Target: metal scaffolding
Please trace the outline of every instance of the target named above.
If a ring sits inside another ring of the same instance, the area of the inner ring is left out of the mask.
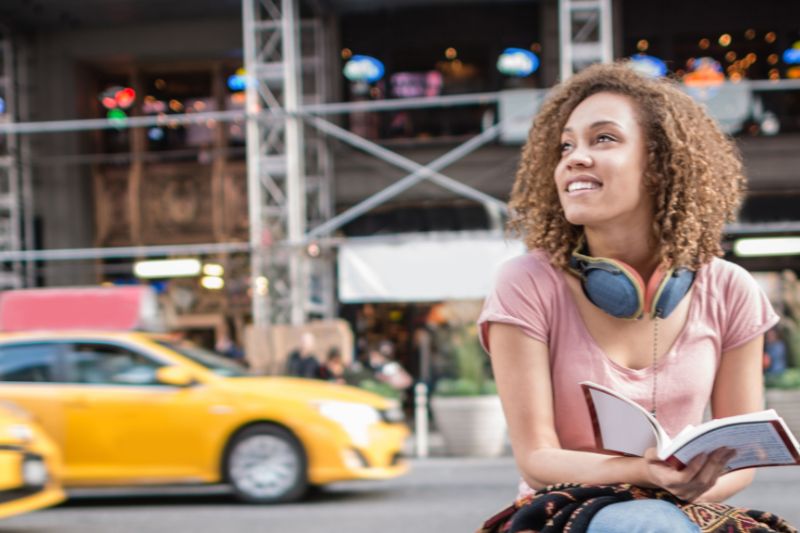
[[[343,225],[425,179],[484,205],[488,212],[498,214],[506,211],[504,202],[442,174],[440,170],[498,137],[505,123],[499,123],[426,165],[422,165],[342,128],[321,116],[356,111],[375,111],[419,107],[421,102],[329,104],[324,95],[325,80],[322,57],[323,29],[318,21],[298,22],[296,0],[282,0],[280,6],[271,0],[243,0],[243,18],[245,69],[248,74],[246,113],[248,118],[247,147],[252,285],[253,289],[253,323],[262,327],[275,323],[302,324],[311,315],[334,316],[333,256],[309,257],[322,252],[314,241],[328,238]],[[333,176],[327,138],[334,138],[409,172],[408,176],[334,217],[331,191]],[[465,105],[496,100],[496,94],[425,99],[424,105]],[[314,79],[311,90],[300,81]],[[303,46],[307,38],[313,39],[313,46]]]
[[[253,320],[257,327],[279,322],[302,324],[310,313],[326,316],[333,316],[332,263],[323,259],[312,260],[302,246],[308,222],[316,223],[331,216],[333,208],[331,195],[332,161],[326,141],[314,131],[306,132],[299,111],[305,103],[319,105],[327,100],[324,72],[324,28],[319,19],[301,22],[297,16],[297,0],[281,0],[279,4],[271,0],[243,0],[244,56],[248,82],[246,88],[248,182],[252,281],[253,285]],[[310,287],[325,286],[311,293]]]
[[[27,146],[27,140],[19,138],[16,133],[7,133],[0,136],[0,252],[17,252],[26,247],[31,247],[32,227],[29,205],[24,199],[29,199],[31,189],[29,167],[23,167],[20,154]],[[6,28],[0,27],[0,124],[10,124],[16,122],[19,116],[19,95],[24,97],[18,89],[17,72],[22,66],[16,57],[14,44],[11,34]],[[31,283],[32,265],[17,260],[4,264],[0,270],[0,289],[18,288]],[[27,204],[28,209],[23,209],[23,203]]]
[[[560,76],[563,81],[574,73],[591,64],[599,62],[608,63],[613,60],[613,50],[611,6],[611,0],[559,0],[559,38],[560,60]]]

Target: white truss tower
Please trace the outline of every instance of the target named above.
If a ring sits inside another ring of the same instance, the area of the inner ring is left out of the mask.
[[[613,60],[612,20],[611,11],[611,0],[559,0],[560,79],[565,80],[574,73],[591,64],[599,62],[608,63]]]
[[[253,281],[253,323],[258,326],[280,323],[302,324],[312,312],[319,316],[333,316],[332,261],[308,257],[304,243],[306,228],[331,217],[333,208],[331,196],[332,162],[325,139],[314,130],[305,129],[298,113],[304,105],[323,104],[326,100],[326,80],[323,74],[324,28],[319,20],[299,21],[297,0],[243,0],[243,21],[245,68],[247,72],[247,155],[251,258]]]
[[[20,252],[23,248],[23,235],[27,234],[30,239],[31,225],[24,221],[30,214],[27,210],[23,210],[22,199],[24,194],[29,196],[30,192],[29,173],[20,164],[21,139],[14,133],[0,134],[0,252]],[[18,65],[12,36],[6,28],[0,26],[0,123],[6,124],[15,122],[19,118],[17,74]],[[32,270],[25,271],[21,262],[15,261],[0,266],[0,290],[25,286],[25,279],[32,277]]]

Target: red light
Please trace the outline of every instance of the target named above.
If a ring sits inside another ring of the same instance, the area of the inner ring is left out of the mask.
[[[130,87],[126,87],[116,92],[114,96],[119,107],[124,108],[128,108],[132,105],[135,100],[136,94],[134,90]]]
[[[108,96],[104,96],[101,100],[102,105],[107,109],[113,109],[117,107],[117,102],[115,98]]]

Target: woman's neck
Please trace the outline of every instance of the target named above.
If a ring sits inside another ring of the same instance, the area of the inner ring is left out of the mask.
[[[621,261],[635,269],[646,281],[653,274],[659,263],[655,241],[647,232],[636,232],[626,231],[610,232],[606,230],[598,231],[586,228],[585,233],[588,246],[592,256],[609,258]]]

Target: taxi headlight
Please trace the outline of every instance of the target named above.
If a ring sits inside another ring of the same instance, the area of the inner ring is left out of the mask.
[[[319,411],[321,415],[335,422],[341,426],[350,437],[355,444],[362,446],[367,445],[369,441],[368,428],[379,421],[381,417],[378,411],[374,408],[368,405],[355,403],[334,401],[324,401],[313,404]]]

